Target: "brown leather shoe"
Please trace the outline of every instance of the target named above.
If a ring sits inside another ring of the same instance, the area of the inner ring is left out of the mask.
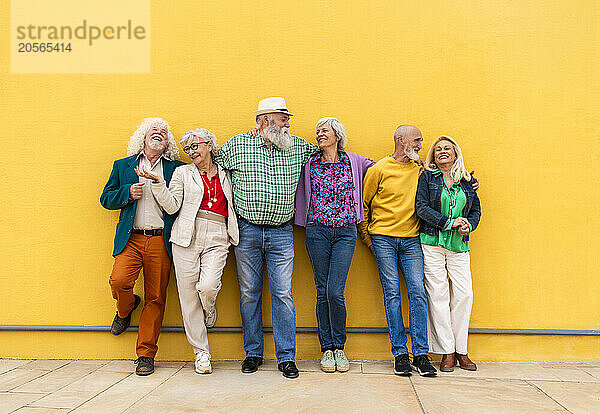
[[[454,353],[450,354],[444,354],[441,361],[440,366],[440,371],[445,372],[452,372],[454,369],[455,362]]]
[[[467,370],[470,371],[476,371],[477,367],[475,363],[470,360],[467,354],[461,355],[463,354],[455,353],[456,358],[461,369]]]

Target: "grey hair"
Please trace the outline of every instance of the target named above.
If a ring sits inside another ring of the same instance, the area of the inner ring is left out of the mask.
[[[337,147],[339,151],[346,151],[347,142],[346,129],[344,125],[336,118],[332,117],[322,117],[316,124],[316,129],[323,125],[329,126],[333,130],[338,142],[338,147]]]
[[[417,130],[419,129],[414,126],[410,125],[400,125],[395,131],[394,136],[394,140],[401,136],[403,137],[407,137],[413,130]]]
[[[169,160],[176,160],[180,159],[180,154],[169,125],[164,119],[156,117],[150,117],[142,120],[142,122],[130,138],[127,149],[127,156],[140,154],[144,149],[145,143],[145,137],[148,132],[153,126],[158,124],[161,127],[166,127],[168,132],[167,137],[167,146],[162,155]]]
[[[259,130],[262,122],[263,117],[264,118],[268,119],[269,123],[270,124],[274,119],[274,117],[272,113],[266,113],[268,114],[264,114],[258,115],[256,117],[256,128]]]
[[[194,137],[197,137],[202,142],[209,142],[212,144],[211,149],[211,154],[213,158],[217,155],[218,149],[215,135],[208,130],[203,128],[198,128],[186,132],[179,141],[180,144],[183,148],[187,142]]]

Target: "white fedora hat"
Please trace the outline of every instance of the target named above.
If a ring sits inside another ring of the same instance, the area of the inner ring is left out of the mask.
[[[292,116],[294,115],[288,112],[286,104],[284,98],[278,97],[269,97],[259,101],[258,108],[254,113],[256,116],[265,114],[270,113],[283,113]]]

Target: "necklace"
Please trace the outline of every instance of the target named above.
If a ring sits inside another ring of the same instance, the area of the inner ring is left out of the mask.
[[[216,191],[216,182],[215,177],[217,177],[217,175],[213,176],[213,179],[209,180],[206,175],[208,174],[201,174],[201,178],[203,182],[206,186],[208,190],[208,200],[207,204],[208,208],[212,208],[213,204],[217,202]],[[214,185],[212,189],[210,185],[211,181],[214,181]]]

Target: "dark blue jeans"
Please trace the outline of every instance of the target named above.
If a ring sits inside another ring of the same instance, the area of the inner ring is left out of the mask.
[[[314,273],[317,295],[316,313],[318,325],[318,335],[322,351],[330,349],[343,349],[346,341],[346,310],[344,292],[347,278],[356,243],[357,235],[356,225],[352,224],[342,227],[330,227],[315,221],[309,221],[306,225],[306,246]]]
[[[428,354],[427,320],[427,300],[424,285],[424,274],[423,255],[419,237],[396,237],[372,234],[371,237],[373,250],[378,266],[380,278],[383,290],[384,302],[392,352],[394,356],[408,353],[406,345],[407,341],[401,307],[400,278],[398,271],[399,266],[406,282],[409,304],[409,325],[412,344],[412,353],[416,356]]]

